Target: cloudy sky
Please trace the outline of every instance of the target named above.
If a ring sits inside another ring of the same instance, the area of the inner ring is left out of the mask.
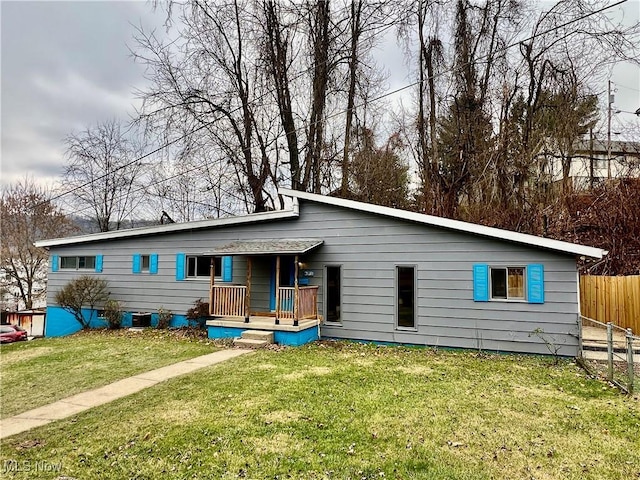
[[[6,184],[28,174],[39,181],[52,182],[61,173],[64,160],[64,137],[70,133],[112,118],[127,120],[133,113],[136,102],[133,92],[135,88],[144,86],[143,68],[132,61],[129,51],[136,25],[163,30],[164,15],[160,12],[154,13],[149,3],[142,1],[116,2],[48,2],[12,1],[0,0],[1,88],[1,184]],[[640,67],[620,67],[614,71],[614,80],[618,86],[616,105],[621,110],[634,111],[640,107]],[[640,20],[640,0],[630,0],[624,5],[625,23],[629,25]],[[394,44],[380,50],[379,62],[389,68],[388,61],[402,59]],[[391,89],[408,82],[405,73],[398,74],[396,69],[390,68],[397,75],[388,80]],[[621,120],[629,120],[629,114],[619,113]]]
[[[79,131],[96,122],[116,118],[127,120],[133,113],[136,101],[132,91],[144,84],[143,69],[131,59],[127,45],[131,45],[136,25],[162,28],[163,17],[161,13],[154,14],[149,4],[141,1],[129,2],[52,2],[4,1],[0,3],[1,27],[1,70],[2,184],[28,174],[39,180],[53,179],[60,174],[64,155],[63,137],[74,131]]]

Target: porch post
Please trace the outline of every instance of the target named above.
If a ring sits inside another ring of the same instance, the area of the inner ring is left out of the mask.
[[[299,259],[298,255],[295,256],[294,265],[294,303],[293,307],[294,311],[294,323],[293,321],[294,326],[298,326],[298,322],[299,308],[298,309],[299,293],[298,275],[299,267]]]
[[[275,304],[276,302],[275,309],[275,324],[279,324],[280,308],[280,292],[279,290],[280,286],[279,282],[280,278],[280,257],[279,254],[276,258],[275,286]]]
[[[214,296],[213,291],[215,279],[215,258],[212,256],[210,266],[210,277],[209,300],[209,315],[212,316],[214,309]]]
[[[249,255],[247,258],[247,280],[245,300],[245,323],[249,323],[250,311],[251,281],[252,283],[252,259]]]

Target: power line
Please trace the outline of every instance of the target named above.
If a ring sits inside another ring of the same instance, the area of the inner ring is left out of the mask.
[[[142,192],[152,196],[157,196],[161,198],[166,198],[170,199],[159,194],[155,194],[146,190],[152,185],[157,185],[179,177],[185,174],[200,170],[207,166],[208,162],[206,161],[189,169],[181,171],[175,174],[153,182],[148,186],[142,186],[126,194],[120,195],[116,200],[121,200],[126,196]],[[226,195],[236,199],[244,203],[245,199],[234,194],[218,185],[218,189]],[[79,208],[67,213],[70,215],[75,215],[81,212],[83,212],[92,208],[93,206],[89,205],[84,207]],[[234,216],[234,213],[226,211],[224,213]],[[209,205],[212,208],[218,208],[213,206]]]
[[[141,156],[114,169],[84,183],[52,197],[49,201],[54,201],[86,187],[134,164],[174,144],[191,136],[201,130],[210,127],[219,120],[219,118],[203,124],[196,128],[176,138],[161,145],[152,151]],[[325,65],[331,62],[328,58],[327,60],[316,65],[312,65],[294,75],[289,81],[293,81],[297,80],[305,74],[308,73],[318,65]],[[251,101],[250,104],[254,104],[262,100],[268,96],[277,93],[273,90],[269,90]],[[383,33],[395,25],[390,24],[376,33]],[[235,113],[242,109],[242,105],[230,110],[229,113]],[[204,7],[198,3],[198,5],[204,12]],[[343,12],[347,10],[346,6],[341,9]]]
[[[161,145],[152,151],[120,166],[115,169],[85,183],[52,197],[49,201],[54,201],[90,185],[112,174],[136,163],[198,132],[215,124],[220,118],[216,118],[199,126],[180,136]],[[522,40],[515,41],[496,50],[493,54],[504,52],[513,47],[563,28],[627,2],[629,0],[620,0],[615,3],[601,8],[543,31],[530,36]],[[466,66],[466,64],[447,69],[421,81],[416,81],[374,97],[366,102],[376,102],[430,80],[456,71]],[[250,106],[270,95],[275,94],[275,90],[269,90],[250,101]],[[313,65],[295,75],[288,81],[294,81],[313,69],[316,65]],[[301,131],[302,127],[298,127],[291,131],[286,131],[276,136],[274,140],[285,137],[292,133]],[[321,122],[345,114],[348,110],[341,110],[323,118]],[[474,61],[480,61],[489,59],[489,53],[478,58]],[[242,109],[242,105],[230,110],[230,113],[235,113]],[[353,107],[358,108],[363,106],[364,102]],[[568,36],[576,32],[569,32]],[[313,123],[318,124],[320,120]],[[391,27],[387,26],[385,30]]]

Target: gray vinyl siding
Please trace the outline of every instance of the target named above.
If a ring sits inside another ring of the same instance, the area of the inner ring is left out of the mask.
[[[324,239],[323,247],[303,258],[306,270],[314,270],[309,285],[319,285],[319,312],[324,314],[323,295],[323,275],[325,265],[342,265],[341,325],[322,325],[322,336],[362,340],[533,353],[550,353],[544,343],[533,331],[540,329],[548,341],[559,346],[562,355],[576,355],[578,342],[578,303],[576,263],[573,256],[517,244],[308,201],[300,201],[300,218],[198,231],[166,234],[65,247],[52,247],[51,253],[59,255],[104,255],[103,273],[97,274],[110,282],[112,295],[125,303],[129,311],[155,311],[161,306],[183,315],[197,298],[208,298],[208,281],[198,280],[175,281],[175,253],[198,254],[233,240],[244,239],[315,238]],[[511,301],[473,302],[472,267],[476,262],[495,266],[544,264],[545,304]],[[396,265],[415,265],[417,282],[416,332],[400,331],[395,328],[395,269]],[[262,304],[268,309],[271,259],[267,256],[253,261],[252,310],[263,310]],[[158,253],[160,270],[157,275],[130,273],[133,253]],[[48,302],[52,305],[55,292],[75,275],[70,272],[61,271],[49,274]],[[246,277],[246,260],[235,256],[233,267],[233,283],[244,284]]]

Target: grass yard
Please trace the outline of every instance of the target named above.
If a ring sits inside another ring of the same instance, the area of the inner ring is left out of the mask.
[[[0,415],[4,418],[41,406],[83,391],[102,386],[132,375],[215,351],[215,347],[203,337],[190,335],[188,330],[171,331],[147,330],[141,332],[94,330],[67,337],[43,339],[2,345],[0,349],[0,365],[2,369]]]
[[[113,403],[2,441],[0,457],[4,465],[45,465],[58,471],[40,473],[38,478],[119,479],[194,478],[427,479],[631,479],[640,477],[640,411],[638,399],[620,395],[616,390],[588,377],[572,361],[553,366],[548,358],[517,356],[481,356],[472,352],[451,352],[327,342],[303,347],[261,351],[169,381]],[[8,478],[32,478],[33,472],[7,473]]]

